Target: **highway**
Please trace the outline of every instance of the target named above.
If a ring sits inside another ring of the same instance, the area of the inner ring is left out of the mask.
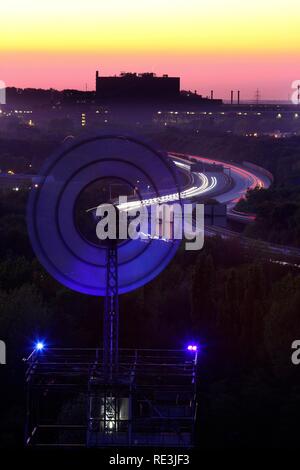
[[[183,165],[184,161],[191,163],[192,161],[196,161],[212,165],[223,165],[227,176],[231,179],[231,184],[224,182],[224,174],[221,172],[216,173],[212,171],[204,173],[208,179],[213,177],[216,178],[216,184],[212,187],[210,186],[205,195],[227,205],[227,214],[228,218],[244,223],[249,223],[255,220],[255,215],[251,214],[238,212],[234,209],[236,204],[241,198],[245,196],[248,189],[253,189],[256,187],[263,188],[267,188],[272,184],[271,175],[266,174],[263,169],[255,168],[249,168],[245,166],[216,160],[197,155],[185,154],[174,152],[169,152],[169,156],[176,159],[179,158]]]
[[[250,214],[242,214],[235,211],[234,207],[237,201],[246,194],[247,189],[257,187],[268,187],[271,182],[265,175],[261,174],[256,170],[243,167],[230,163],[224,163],[220,161],[209,159],[198,155],[182,154],[171,152],[169,154],[179,169],[188,173],[190,183],[180,194],[180,199],[191,200],[206,197],[215,199],[222,203],[226,203],[228,217],[247,223],[253,221],[255,216]],[[29,188],[35,179],[35,175],[12,174],[2,173],[0,176],[0,186],[4,186],[9,187],[14,190],[18,190],[25,187]],[[128,202],[126,208],[135,207],[141,204],[147,206],[159,203],[175,201],[179,199],[179,194],[175,192],[159,197],[152,197],[139,201]],[[210,171],[197,172],[191,171],[191,160],[213,165],[224,165],[224,172],[213,171],[213,166]]]
[[[261,188],[268,188],[272,182],[272,175],[268,174],[265,170],[255,166],[251,168],[244,166],[210,159],[199,156],[169,152],[171,158],[179,158],[182,163],[186,160],[190,164],[191,160],[218,165],[224,165],[227,172],[229,170],[232,185],[224,186],[224,182],[220,174],[205,172],[208,182],[212,176],[216,179],[216,184],[212,188],[209,184],[206,194],[222,203],[227,203],[227,216],[231,219],[244,223],[252,223],[255,219],[255,214],[250,214],[237,212],[234,208],[239,199],[245,196],[248,189]],[[234,239],[238,240],[241,246],[249,250],[254,250],[260,254],[262,258],[267,261],[285,266],[300,268],[300,249],[296,247],[286,246],[247,237],[238,232],[233,231],[226,228],[213,225],[205,226],[205,236],[218,236],[224,239]]]
[[[225,240],[234,239],[238,240],[241,246],[249,250],[253,250],[260,255],[261,259],[277,264],[294,267],[300,269],[300,249],[296,247],[281,245],[247,237],[239,233],[222,227],[213,226],[209,226],[205,228],[205,236],[218,236]]]
[[[265,170],[255,166],[250,168],[248,166],[206,158],[202,156],[173,152],[169,152],[169,156],[181,170],[186,171],[189,175],[189,183],[180,194],[180,198],[189,201],[203,200],[203,196],[214,199],[227,205],[227,217],[234,220],[245,223],[252,223],[255,219],[255,214],[250,214],[238,212],[234,208],[238,200],[245,195],[248,189],[261,188],[269,188],[273,178]],[[267,261],[300,268],[300,248],[285,246],[248,238],[239,233],[220,226],[211,225],[205,228],[205,236],[212,236],[217,235],[224,239],[239,239],[240,244],[246,248],[258,250]],[[25,187],[30,188],[36,181],[36,175],[28,175],[0,174],[0,186],[10,187],[14,191]],[[122,210],[129,210],[141,205],[148,206],[165,202],[171,202],[179,199],[179,194],[175,192],[159,197],[150,197],[141,201],[128,201],[124,207],[118,206]],[[214,171],[212,166],[210,171],[195,172],[191,170],[191,163],[196,161],[213,165],[224,165],[224,172]],[[95,211],[96,206],[86,211]]]

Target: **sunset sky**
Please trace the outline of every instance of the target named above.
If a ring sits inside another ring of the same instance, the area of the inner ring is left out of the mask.
[[[240,89],[243,99],[253,99],[257,87],[264,99],[287,99],[291,92],[291,82],[300,78],[300,51],[299,0],[250,0],[213,0],[207,1],[193,0],[55,0],[39,2],[35,0],[9,0],[1,4],[0,49],[0,78],[7,86],[55,88],[65,88],[94,89],[96,68],[104,75],[117,74],[121,71],[152,71],[160,74],[179,75],[182,79],[182,88],[195,90],[206,95],[214,88],[216,97],[228,99],[231,89]]]

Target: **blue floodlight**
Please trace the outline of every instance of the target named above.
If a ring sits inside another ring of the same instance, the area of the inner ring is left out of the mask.
[[[35,350],[40,351],[42,351],[43,350],[45,346],[43,342],[39,341],[37,342],[36,342],[35,346]]]
[[[194,344],[190,344],[187,346],[187,350],[193,352],[197,352],[198,350],[198,346]]]

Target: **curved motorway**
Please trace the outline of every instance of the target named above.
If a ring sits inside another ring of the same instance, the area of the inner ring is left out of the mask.
[[[198,184],[198,192],[195,188],[195,196],[202,196],[205,192],[205,195],[227,205],[227,214],[229,218],[237,220],[244,223],[249,223],[255,219],[255,215],[245,213],[237,212],[234,208],[239,199],[245,196],[248,189],[254,189],[255,187],[264,188],[268,188],[271,184],[271,177],[262,168],[260,172],[259,167],[253,168],[249,168],[245,166],[216,160],[196,155],[178,153],[176,152],[169,152],[169,157],[174,158],[176,165],[186,165],[190,170],[191,162],[203,162],[201,163],[212,165],[211,170],[202,173],[192,172],[195,178],[198,176],[199,181],[203,181],[203,177],[207,178],[207,183],[204,189],[202,184]],[[224,173],[213,171],[213,165],[222,165],[227,176],[227,182],[224,177]]]
[[[174,152],[169,152],[169,157],[173,159],[178,166],[190,173],[190,185],[183,190],[180,195],[183,199],[192,199],[196,200],[204,195],[217,200],[221,203],[227,203],[227,214],[230,218],[245,223],[251,222],[255,219],[255,215],[237,212],[234,208],[238,200],[245,195],[248,189],[254,189],[255,187],[268,188],[272,181],[272,176],[262,168],[256,167],[251,167],[211,159],[196,155],[185,154]],[[246,247],[254,247],[260,250],[264,257],[270,261],[294,266],[300,269],[300,265],[291,260],[300,260],[300,249],[295,247],[290,247],[248,238],[237,232],[221,227],[210,226],[205,228],[206,235],[215,235],[217,234],[223,238],[239,238],[242,245]],[[0,174],[0,186],[4,186],[9,187],[14,190],[18,190],[20,186],[29,188],[36,180],[36,175],[20,175]],[[158,198],[154,197],[141,201],[128,201],[126,209],[130,209],[133,206],[142,204],[149,205],[164,202],[170,202],[179,198],[178,193],[172,193]],[[191,162],[197,161],[213,165],[223,165],[227,178],[224,177],[224,172],[217,171],[213,171],[213,166],[209,171],[197,172],[191,172]],[[91,207],[88,211],[96,209]]]
[[[262,187],[269,187],[272,180],[258,169],[250,169],[240,165],[224,162],[195,155],[185,154],[174,152],[169,152],[169,157],[173,159],[176,165],[182,170],[189,173],[190,184],[180,193],[181,199],[198,199],[204,197],[213,198],[220,202],[227,204],[227,216],[241,222],[248,223],[254,220],[255,215],[237,212],[234,208],[239,199],[244,196],[249,188]],[[20,187],[30,187],[36,179],[36,175],[27,175],[3,174],[0,174],[0,186],[4,186],[9,187],[14,190],[19,190]],[[156,203],[169,202],[179,199],[178,193],[172,193],[158,198],[153,195],[142,201],[142,205],[151,205]],[[210,171],[191,171],[191,162],[198,162],[211,165]],[[126,208],[133,207],[141,203],[136,201],[126,203]],[[225,172],[214,170],[213,165],[222,165]]]
[[[227,215],[231,218],[240,222],[247,223],[252,222],[256,215],[238,212],[234,208],[238,200],[245,195],[248,189],[261,188],[268,188],[272,182],[272,175],[263,169],[256,166],[251,167],[224,162],[188,154],[182,154],[171,152],[169,156],[180,162],[200,161],[204,163],[219,165],[223,165],[229,172],[232,184],[226,186],[219,173],[209,172],[205,174],[208,180],[206,194],[222,203],[227,203]],[[206,235],[217,235],[224,239],[238,238],[242,246],[246,248],[254,248],[260,252],[263,258],[271,262],[300,268],[299,260],[300,258],[300,249],[296,247],[286,246],[246,237],[239,233],[225,228],[212,225],[204,228]],[[211,185],[212,178],[216,178],[216,184]],[[199,186],[200,195],[203,194]],[[201,181],[202,176],[202,172],[199,176]]]

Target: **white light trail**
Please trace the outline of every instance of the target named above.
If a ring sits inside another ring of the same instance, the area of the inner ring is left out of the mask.
[[[180,199],[186,199],[191,198],[202,195],[214,189],[217,185],[217,178],[212,175],[210,183],[207,176],[203,173],[199,173],[195,173],[201,182],[199,185],[195,185],[181,192],[180,191]],[[135,209],[141,206],[148,206],[165,203],[177,201],[179,200],[179,193],[177,192],[161,196],[133,201],[128,201],[125,203],[117,205],[119,210],[126,210]],[[173,161],[176,165],[186,169],[186,170],[190,171],[190,165],[186,164],[177,161]],[[87,210],[87,212],[95,210],[98,207],[94,207]]]

